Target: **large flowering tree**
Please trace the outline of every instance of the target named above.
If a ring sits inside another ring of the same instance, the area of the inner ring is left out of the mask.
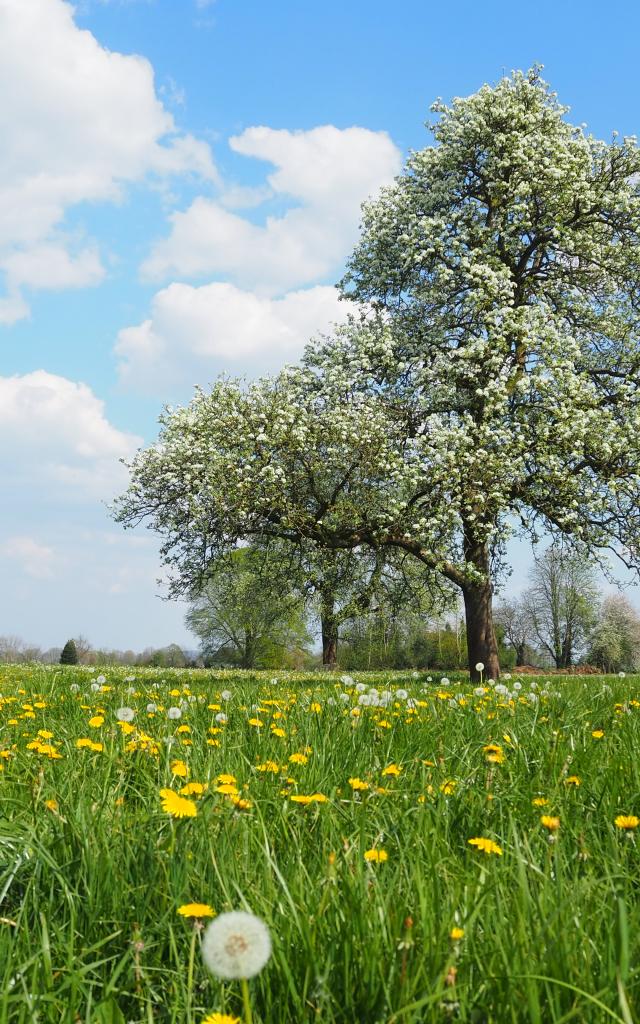
[[[510,528],[550,528],[597,557],[611,547],[632,567],[640,563],[640,155],[634,138],[601,143],[568,122],[563,108],[534,69],[447,105],[436,104],[435,145],[413,155],[395,184],[365,208],[362,238],[350,262],[343,291],[368,310],[330,341],[309,349],[301,367],[245,389],[233,382],[219,381],[209,395],[199,391],[190,406],[165,415],[159,442],[134,460],[131,487],[120,503],[118,517],[129,525],[144,517],[165,536],[165,554],[179,586],[202,570],[213,551],[242,537],[274,536],[336,548],[392,546],[410,553],[463,592],[470,664],[481,662],[494,678],[500,672],[491,612],[495,563]]]

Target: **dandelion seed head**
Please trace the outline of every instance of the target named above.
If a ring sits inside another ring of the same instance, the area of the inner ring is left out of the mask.
[[[268,928],[261,919],[250,913],[238,910],[222,914],[211,922],[205,931],[202,946],[202,954],[205,965],[213,975],[226,980],[252,978],[260,972],[269,960],[271,953],[271,940]]]

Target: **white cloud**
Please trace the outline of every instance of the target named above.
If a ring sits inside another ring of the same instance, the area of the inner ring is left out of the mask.
[[[168,238],[157,243],[142,269],[143,277],[154,280],[169,276],[190,277],[204,275],[223,275],[239,286],[259,289],[266,294],[281,294],[289,289],[321,280],[336,272],[356,239],[362,202],[392,180],[400,168],[400,153],[387,134],[356,127],[342,130],[328,124],[308,131],[275,130],[267,127],[252,127],[229,141],[234,152],[271,163],[275,168],[265,182],[273,198],[289,197],[297,205],[278,216],[268,216],[262,226],[226,209],[244,198],[261,201],[264,191],[239,192],[233,187],[217,201],[199,196],[185,212],[175,212],[171,217],[172,230]]]
[[[162,385],[209,380],[223,368],[240,375],[249,372],[251,376],[281,367],[283,363],[297,360],[310,336],[328,330],[332,322],[344,319],[349,309],[339,302],[336,288],[321,286],[290,292],[281,298],[262,297],[229,284],[219,282],[197,287],[176,282],[155,294],[150,318],[139,325],[123,329],[118,336],[116,351],[121,360],[120,372],[123,383],[142,389],[152,390]]]
[[[130,456],[141,443],[141,439],[114,427],[105,416],[104,403],[96,397],[87,385],[40,370],[22,376],[0,377],[0,473],[8,501],[15,493],[20,500],[20,490],[27,485],[43,485],[50,494],[73,499],[111,499],[126,481],[126,472],[119,462],[120,458]]]
[[[87,246],[75,255],[59,244],[46,243],[24,250],[16,250],[6,257],[3,262],[10,294],[17,292],[19,286],[24,285],[34,288],[56,290],[80,287],[97,284],[103,279],[104,273],[97,247]]]
[[[0,91],[6,100],[0,106],[0,131],[3,153],[0,163],[0,267],[7,275],[8,298],[0,309],[0,319],[9,322],[27,313],[20,286],[60,288],[96,282],[103,273],[97,251],[89,245],[73,256],[60,232],[67,210],[80,203],[121,200],[125,184],[140,181],[151,174],[164,175],[193,172],[213,181],[216,177],[208,145],[177,131],[173,118],[157,97],[152,67],[145,58],[108,51],[89,32],[76,26],[73,7],[64,0],[0,0]],[[66,256],[47,260],[46,254],[58,254],[62,248]]]
[[[0,556],[16,561],[24,573],[36,579],[49,579],[53,577],[53,571],[56,558],[55,553],[51,547],[38,543],[34,538],[24,535],[11,537],[0,545]]]

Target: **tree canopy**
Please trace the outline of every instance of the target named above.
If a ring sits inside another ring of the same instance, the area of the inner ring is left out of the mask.
[[[543,528],[564,534],[567,542],[596,557],[611,548],[630,566],[637,567],[640,548],[640,237],[640,155],[634,138],[602,143],[567,121],[565,109],[533,68],[450,104],[435,103],[434,144],[410,157],[402,176],[364,209],[362,237],[343,283],[344,294],[362,305],[347,326],[308,349],[301,365],[248,386],[220,379],[208,394],[199,389],[189,407],[164,412],[158,443],[134,458],[130,488],[119,504],[116,516],[128,526],[144,519],[164,536],[163,551],[178,593],[203,576],[210,559],[240,538],[274,537],[337,549],[390,546],[411,553],[433,572],[463,590],[470,666],[481,661],[491,677],[500,672],[492,615],[492,593],[502,550],[514,522],[534,536]]]

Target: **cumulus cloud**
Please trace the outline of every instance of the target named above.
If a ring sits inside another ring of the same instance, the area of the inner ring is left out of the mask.
[[[266,178],[266,189],[242,191],[232,187],[217,200],[198,197],[187,210],[171,215],[171,235],[157,243],[141,269],[145,279],[156,280],[172,276],[192,278],[203,275],[223,276],[239,286],[260,290],[263,294],[280,294],[292,288],[323,280],[336,272],[356,239],[362,202],[392,180],[400,168],[400,152],[386,133],[354,127],[342,130],[328,124],[308,131],[277,130],[266,127],[252,127],[230,140],[231,150],[244,156],[268,162],[275,168]],[[227,209],[231,206],[261,204],[267,197],[295,204],[280,215],[268,215],[262,225]]]
[[[20,292],[21,287],[62,288],[96,283],[103,273],[97,250],[91,245],[72,251],[60,231],[68,210],[79,203],[121,200],[125,185],[153,176],[193,172],[212,181],[216,178],[209,146],[177,131],[173,118],[156,95],[152,66],[140,56],[127,56],[102,48],[90,32],[77,27],[72,5],[64,0],[0,0],[0,90],[7,99],[0,107],[0,132],[4,152],[0,164],[0,271],[5,271],[7,298],[0,301],[0,319],[8,323],[25,315],[28,310]]]
[[[120,372],[123,383],[153,390],[162,385],[208,380],[223,368],[243,376],[248,372],[253,376],[281,367],[284,363],[297,360],[310,336],[329,330],[331,323],[343,319],[348,311],[334,287],[320,286],[289,292],[281,298],[263,297],[227,283],[218,282],[198,287],[176,282],[157,293],[153,299],[151,317],[139,325],[123,329],[118,336],[116,351],[121,361]]]
[[[120,458],[130,456],[141,443],[140,437],[119,430],[110,423],[105,414],[104,404],[87,385],[40,370],[28,374],[0,378],[0,473],[8,496],[28,485],[44,485],[52,494],[76,499],[111,499],[126,481],[126,472],[119,462]]]

